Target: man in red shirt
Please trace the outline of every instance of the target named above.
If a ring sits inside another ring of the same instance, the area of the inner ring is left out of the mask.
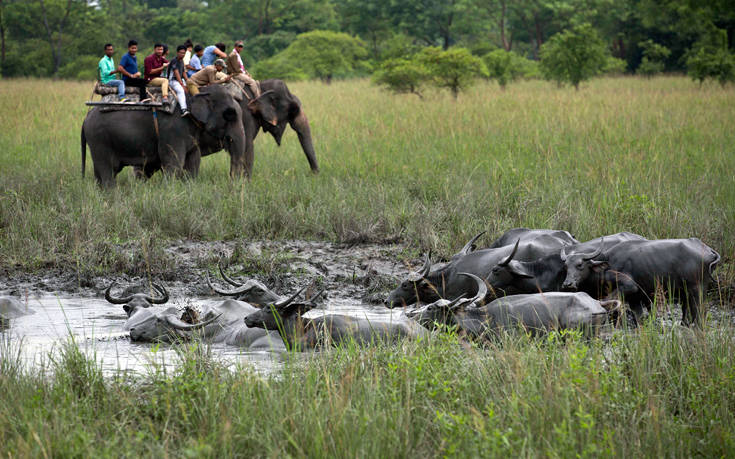
[[[160,86],[162,90],[162,99],[164,103],[168,103],[168,96],[169,82],[167,78],[163,78],[162,74],[168,65],[168,61],[163,56],[163,50],[164,48],[162,44],[154,44],[154,53],[146,57],[144,61],[144,77],[147,82],[148,86]]]

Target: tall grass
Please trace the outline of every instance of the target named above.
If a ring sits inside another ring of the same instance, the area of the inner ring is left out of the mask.
[[[301,98],[311,124],[322,174],[312,177],[293,131],[288,130],[281,148],[261,133],[257,139],[254,177],[251,182],[229,181],[226,152],[203,159],[200,178],[190,181],[166,180],[159,175],[147,183],[137,183],[127,170],[119,175],[117,189],[106,193],[95,187],[88,155],[87,178],[80,178],[80,128],[92,84],[29,80],[2,80],[0,93],[0,266],[27,268],[73,264],[89,270],[133,269],[114,246],[125,242],[148,243],[155,257],[157,247],[172,238],[299,238],[344,241],[378,241],[400,237],[414,250],[432,248],[446,256],[481,229],[496,233],[515,226],[565,228],[582,240],[626,229],[651,237],[700,237],[730,260],[735,250],[735,159],[732,128],[735,123],[735,92],[732,87],[699,86],[681,77],[596,79],[577,92],[536,81],[518,83],[503,91],[491,84],[480,84],[454,102],[449,94],[433,93],[423,101],[409,95],[395,96],[371,86],[366,80],[336,82],[329,86],[315,82],[290,84],[292,91]]]
[[[664,330],[650,324],[634,335],[619,334],[607,342],[581,339],[576,333],[536,340],[510,336],[484,349],[464,345],[451,335],[436,335],[425,341],[362,349],[347,347],[314,356],[307,362],[290,354],[282,373],[265,378],[245,368],[231,373],[218,365],[201,345],[192,344],[182,348],[183,363],[172,373],[154,368],[146,379],[132,381],[126,378],[99,378],[99,370],[72,344],[65,347],[47,371],[24,369],[16,360],[0,358],[0,393],[5,394],[0,405],[0,450],[13,456],[126,456],[221,457],[244,456],[379,457],[598,456],[651,457],[731,456],[735,451],[735,376],[731,357],[735,351],[731,328],[710,328],[705,334],[676,327]]]

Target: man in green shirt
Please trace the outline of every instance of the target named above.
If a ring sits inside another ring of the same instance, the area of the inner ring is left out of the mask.
[[[112,57],[114,53],[113,45],[108,43],[104,47],[105,56],[100,59],[98,66],[99,76],[101,84],[112,87],[117,87],[118,91],[118,97],[120,102],[126,102],[125,93],[125,83],[121,80],[113,78],[115,74],[120,73],[119,69],[115,67]]]

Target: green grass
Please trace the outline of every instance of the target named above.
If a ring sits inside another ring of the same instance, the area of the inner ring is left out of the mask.
[[[136,183],[128,169],[119,175],[117,190],[105,193],[95,187],[89,155],[86,179],[80,179],[80,128],[92,84],[30,80],[3,80],[0,93],[0,223],[0,267],[26,269],[72,265],[92,271],[132,270],[130,261],[122,258],[115,244],[131,242],[147,245],[153,261],[167,239],[294,238],[342,241],[379,241],[399,237],[410,244],[412,255],[429,248],[448,256],[481,229],[496,234],[515,226],[568,229],[582,240],[623,230],[633,231],[651,238],[698,236],[730,260],[735,252],[735,159],[732,128],[735,123],[735,90],[714,85],[699,86],[682,77],[632,78],[596,79],[577,92],[538,81],[518,83],[503,91],[493,84],[480,84],[454,102],[448,93],[430,93],[424,102],[411,95],[394,96],[363,81],[336,82],[329,86],[315,82],[290,84],[291,90],[301,98],[311,123],[322,174],[312,177],[294,132],[289,129],[280,149],[261,133],[256,141],[256,163],[252,182],[231,182],[228,177],[229,162],[225,152],[204,159],[198,180],[183,182],[156,177],[148,183]]]
[[[13,359],[13,345],[0,348],[0,391],[7,395],[0,404],[0,433],[3,452],[19,457],[61,456],[128,457],[273,457],[296,456],[323,457],[516,457],[520,456],[723,457],[735,454],[735,371],[731,362],[735,347],[731,328],[712,328],[699,335],[678,327],[662,331],[659,327],[647,326],[634,335],[620,333],[609,342],[585,340],[573,333],[539,340],[510,336],[484,349],[464,345],[451,335],[437,335],[427,341],[385,347],[380,345],[361,350],[348,346],[310,359],[288,358],[282,373],[271,377],[258,375],[247,368],[229,372],[212,360],[207,349],[193,344],[180,348],[184,363],[174,372],[154,367],[144,379],[101,378],[101,371],[72,344],[65,346],[46,370],[26,370]]]

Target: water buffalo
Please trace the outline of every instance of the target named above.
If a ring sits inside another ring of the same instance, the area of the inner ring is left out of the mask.
[[[388,307],[411,304],[417,301],[432,302],[442,298],[453,298],[464,293],[473,292],[476,287],[471,280],[458,274],[462,272],[472,273],[483,278],[489,277],[492,268],[506,259],[513,251],[515,259],[526,260],[534,260],[553,252],[557,252],[568,243],[566,237],[560,238],[546,233],[526,241],[521,240],[517,248],[511,245],[502,247],[477,250],[455,259],[448,263],[432,267],[429,254],[426,258],[422,271],[412,273],[395,289],[390,293],[387,301]]]
[[[116,282],[112,282],[105,291],[105,297],[107,301],[113,304],[122,304],[125,311],[130,317],[130,312],[136,308],[148,308],[155,304],[165,304],[169,299],[169,295],[166,289],[162,286],[152,282],[153,289],[161,296],[152,296],[142,293],[132,293],[122,297],[116,297],[112,295],[111,290],[116,284]]]
[[[644,307],[649,307],[653,302],[658,287],[662,288],[682,302],[682,324],[687,325],[700,321],[700,295],[704,295],[713,271],[720,260],[720,255],[697,238],[642,241],[628,241],[620,243],[606,253],[601,242],[597,250],[591,254],[566,253],[562,250],[562,260],[566,263],[567,274],[562,288],[576,290],[585,282],[602,286],[600,290],[607,288],[611,297],[621,294],[629,304],[636,317],[640,317]]]
[[[207,271],[207,284],[212,290],[221,295],[236,297],[237,300],[244,301],[256,307],[262,307],[266,305],[282,301],[282,297],[272,291],[262,283],[254,279],[249,279],[243,283],[238,282],[226,275],[220,263],[219,266],[219,271],[224,280],[237,288],[230,290],[219,289],[213,285]]]
[[[343,315],[337,315],[329,314],[314,318],[305,318],[301,316],[315,307],[314,300],[323,293],[321,292],[302,302],[294,302],[284,305],[276,305],[258,310],[245,318],[245,324],[249,327],[260,327],[269,330],[278,330],[289,349],[296,350],[312,349],[331,345],[335,346],[352,341],[363,346],[375,342],[394,342],[404,338],[414,338],[428,335],[428,331],[413,321],[403,322],[380,322]]]
[[[486,280],[493,289],[498,290],[507,295],[526,293],[533,293],[555,291],[561,291],[566,275],[566,266],[561,253],[552,253],[533,261],[523,261],[513,260],[515,252],[510,256],[492,268],[489,276]],[[603,252],[607,251],[621,242],[632,240],[647,240],[641,236],[626,232],[619,233],[598,238],[582,243],[566,246],[561,251],[566,252],[574,252],[585,253],[589,251],[595,251],[603,242]],[[594,293],[585,289],[580,289],[594,296]]]
[[[619,305],[618,301],[598,302],[585,293],[553,292],[538,294],[513,295],[499,298],[484,306],[477,306],[486,292],[485,282],[478,277],[468,273],[462,273],[477,284],[477,295],[471,300],[457,299],[453,301],[441,300],[421,308],[410,311],[407,315],[417,320],[423,325],[428,327],[440,324],[455,326],[463,333],[474,339],[487,339],[504,331],[509,332],[523,329],[535,335],[558,329],[582,329],[588,333],[594,333],[598,327],[607,321],[607,312],[602,305]]]
[[[525,241],[529,241],[544,235],[552,236],[567,243],[564,245],[570,245],[580,243],[569,232],[562,230],[530,229],[523,228],[515,228],[505,232],[502,236],[495,240],[488,248],[497,248],[513,244],[518,240]]]
[[[33,314],[36,312],[14,297],[8,296],[0,296],[0,331],[9,325],[9,321],[16,318],[27,315]]]

